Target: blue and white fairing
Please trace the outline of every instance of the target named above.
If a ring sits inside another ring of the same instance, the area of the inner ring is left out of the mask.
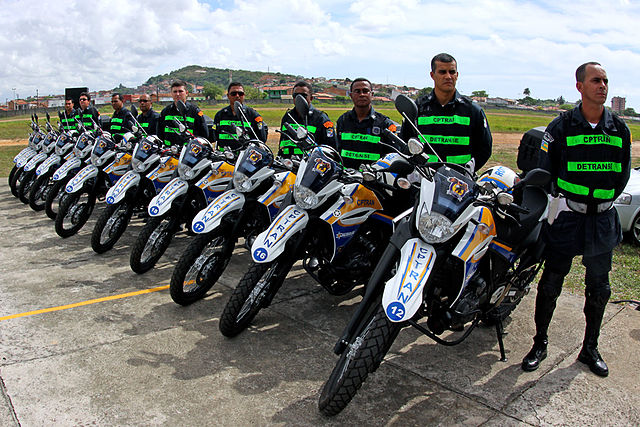
[[[54,172],[53,177],[53,181],[58,181],[65,177],[71,170],[75,169],[80,167],[82,163],[81,159],[77,157],[73,157],[68,160],[59,168]]]
[[[99,171],[99,169],[94,164],[89,164],[79,171],[69,182],[65,188],[66,193],[73,193],[79,191],[83,186],[86,181],[97,176]]]
[[[17,164],[18,163],[23,161],[23,159],[33,157],[36,153],[36,152],[33,148],[29,147],[27,147],[23,149],[15,156],[14,157],[13,162]],[[18,166],[21,167],[23,166]]]
[[[306,227],[309,220],[309,214],[295,205],[290,205],[283,210],[274,220],[267,229],[258,235],[251,249],[253,261],[257,263],[263,263],[270,262],[281,255],[289,238]]]
[[[242,193],[235,190],[228,190],[215,199],[204,209],[197,213],[192,222],[192,230],[196,233],[200,234],[207,233],[219,226],[223,218],[230,213],[242,209],[245,203],[245,197]]]
[[[43,152],[40,152],[31,158],[26,164],[23,169],[26,172],[36,169],[39,164],[45,160],[48,156],[48,154]]]
[[[131,170],[128,171],[121,177],[118,180],[108,191],[106,195],[106,204],[115,204],[121,201],[125,196],[128,190],[133,187],[138,185],[141,179],[140,173]]]
[[[56,154],[52,154],[43,162],[37,167],[36,171],[36,175],[39,176],[48,172],[52,165],[59,164],[62,159],[61,156],[60,156]]]
[[[162,190],[159,194],[154,197],[149,204],[148,209],[148,214],[155,217],[160,216],[169,211],[174,200],[181,195],[186,194],[189,187],[188,182],[178,177],[176,177],[169,182]]]

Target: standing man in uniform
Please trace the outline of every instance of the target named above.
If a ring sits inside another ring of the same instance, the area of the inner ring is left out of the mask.
[[[59,118],[61,126],[64,131],[70,131],[77,130],[77,125],[75,119],[75,117],[78,113],[74,107],[72,98],[66,98],[65,101],[64,111],[59,112]]]
[[[602,66],[596,62],[587,62],[576,69],[576,87],[581,95],[581,103],[572,110],[561,114],[549,124],[543,137],[538,165],[551,172],[552,194],[556,196],[551,203],[548,226],[542,231],[545,242],[545,267],[538,286],[535,311],[536,334],[533,347],[522,361],[522,370],[533,372],[547,355],[548,329],[565,277],[570,270],[573,258],[582,254],[582,264],[586,267],[584,312],[586,323],[583,345],[578,360],[588,366],[597,375],[606,377],[609,371],[597,348],[600,328],[607,302],[611,294],[609,282],[613,249],[622,239],[621,228],[616,210],[612,208],[613,202],[622,192],[630,176],[631,142],[630,131],[623,121],[604,107],[608,91],[608,77]]]
[[[233,149],[237,149],[236,133],[233,129],[233,125],[239,128],[243,127],[251,127],[259,140],[266,142],[267,138],[267,132],[266,127],[260,114],[252,108],[247,106],[243,106],[243,111],[249,123],[245,123],[235,109],[235,100],[244,105],[245,95],[243,85],[238,82],[229,83],[227,95],[230,105],[217,112],[214,118],[215,139],[217,142],[217,146],[221,151],[225,146]],[[247,128],[248,133],[253,139],[253,133]]]
[[[88,92],[82,92],[79,97],[80,111],[80,119],[82,123],[86,130],[92,131],[97,131],[97,127],[100,126],[99,119],[100,114],[96,108],[90,104],[91,98]]]
[[[188,95],[186,82],[182,80],[175,80],[171,86],[171,92],[174,102],[163,109],[158,122],[158,131],[157,136],[168,146],[182,146],[184,142],[179,136],[179,131],[173,122],[174,117],[179,120],[196,136],[208,138],[209,134],[204,118],[204,113],[195,105],[186,101]],[[186,106],[185,117],[182,116],[177,107],[177,102],[183,102]]]
[[[443,161],[464,165],[473,159],[475,163],[475,171],[479,170],[487,161],[491,155],[492,145],[492,138],[486,117],[481,108],[467,97],[460,95],[456,88],[458,73],[456,60],[450,54],[440,53],[432,58],[430,75],[434,82],[434,90],[429,94],[417,99],[418,111],[417,126],[424,138],[420,137],[423,143],[428,142]],[[417,136],[413,126],[404,123],[401,129],[401,136],[404,141]],[[429,161],[438,161],[430,148],[425,147],[425,153],[429,155]]]
[[[124,99],[122,95],[118,93],[112,93],[111,104],[114,109],[114,111],[111,117],[108,130],[113,136],[118,135],[122,136],[127,132],[131,130],[134,124],[132,115],[130,111],[124,107]]]
[[[357,78],[350,84],[350,96],[354,104],[354,108],[340,116],[336,126],[338,137],[337,145],[345,167],[358,169],[360,164],[374,162],[384,155],[395,150],[383,144],[395,145],[393,141],[384,134],[386,129],[394,133],[396,132],[396,126],[393,121],[383,114],[376,112],[371,104],[372,98],[372,84],[367,78]],[[402,146],[397,148],[402,151]]]
[[[147,94],[142,94],[139,98],[140,112],[136,118],[138,122],[148,135],[156,135],[158,122],[160,116],[157,112],[153,110],[152,105],[151,97]]]
[[[326,113],[316,109],[312,106],[311,102],[313,98],[312,93],[312,85],[305,81],[298,81],[293,88],[293,97],[299,96],[303,96],[309,105],[309,111],[307,119],[307,129],[309,133],[313,135],[316,144],[321,145],[328,145],[336,149],[336,136],[333,122],[330,121]],[[289,158],[295,155],[301,156],[305,153],[288,137],[288,131],[284,123],[289,123],[295,130],[298,126],[289,118],[289,113],[301,127],[305,125],[305,118],[299,116],[295,108],[290,110],[283,117],[281,121],[281,130],[278,155],[282,157]]]

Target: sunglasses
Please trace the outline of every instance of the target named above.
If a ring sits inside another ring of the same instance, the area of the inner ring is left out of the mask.
[[[233,91],[228,93],[230,94],[228,95],[233,96],[244,96],[245,94],[244,92],[240,91]]]
[[[358,94],[362,93],[363,94],[367,94],[371,92],[371,90],[367,88],[362,88],[364,89],[355,89],[351,92]]]
[[[86,98],[80,98],[79,101],[88,101],[88,99]]]
[[[145,103],[150,102],[150,100],[139,100],[139,103]]]

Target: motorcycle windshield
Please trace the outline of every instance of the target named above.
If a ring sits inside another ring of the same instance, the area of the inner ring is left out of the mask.
[[[307,165],[299,184],[305,187],[316,193],[317,193],[331,181],[338,178],[342,175],[343,169],[342,161],[338,153],[329,147],[320,146],[313,149],[306,161]]]
[[[59,135],[56,143],[56,146],[61,148],[65,146],[68,142],[70,142],[71,137],[67,134],[65,133],[63,133]]]
[[[86,134],[82,134],[78,139],[75,145],[75,147],[78,151],[82,151],[83,150],[88,146],[89,142],[89,138]]]
[[[146,138],[137,145],[137,148],[134,154],[134,158],[139,161],[143,162],[151,156],[157,149],[156,145],[151,142],[152,138]]]
[[[110,138],[106,136],[99,136],[94,146],[92,154],[98,157],[102,156],[107,151],[115,149],[115,145],[114,141]]]
[[[433,207],[433,211],[438,212],[454,222],[465,209],[477,198],[479,191],[475,181],[469,177],[457,171],[446,166],[442,166],[437,171],[434,178],[436,185],[436,189],[434,193]]]
[[[193,139],[188,145],[182,158],[181,159],[181,163],[186,166],[192,168],[196,165],[210,153],[211,149],[197,140],[198,139]]]
[[[274,157],[272,152],[265,144],[255,142],[257,143],[251,143],[246,149],[241,157],[236,164],[235,171],[243,174],[248,177],[252,176],[257,171],[269,166],[273,163]]]

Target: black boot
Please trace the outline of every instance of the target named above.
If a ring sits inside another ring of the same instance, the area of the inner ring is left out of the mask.
[[[521,365],[522,370],[529,372],[536,370],[539,366],[540,362],[547,357],[547,346],[548,342],[547,339],[540,339],[534,336],[534,344],[532,348],[528,354],[524,358]]]
[[[600,329],[607,302],[610,295],[610,291],[608,287],[600,291],[587,291],[584,309],[586,322],[585,335],[582,349],[578,356],[578,361],[586,364],[593,373],[602,377],[607,377],[609,373],[608,367],[602,358],[597,348]]]
[[[525,371],[530,372],[537,369],[541,361],[547,357],[547,349],[548,339],[547,332],[556,306],[556,302],[561,290],[564,275],[545,270],[539,283],[535,306],[535,313],[534,318],[536,326],[536,335],[534,338],[534,344],[531,350],[524,358],[520,367]]]

